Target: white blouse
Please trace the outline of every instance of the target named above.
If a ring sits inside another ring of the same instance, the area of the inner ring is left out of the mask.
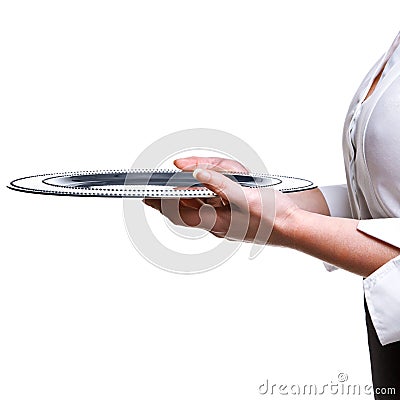
[[[320,187],[326,200],[332,216],[359,219],[358,230],[400,248],[400,32],[392,45],[382,58],[378,61],[363,80],[350,105],[344,126],[343,139],[343,148],[347,185]],[[383,345],[400,340],[400,255],[382,266],[363,281],[366,300],[370,315],[380,341]],[[375,78],[384,68],[378,83],[371,95],[365,100]],[[334,266],[325,263],[327,270],[334,270]]]

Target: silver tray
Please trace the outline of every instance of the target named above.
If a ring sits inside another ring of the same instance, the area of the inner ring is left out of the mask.
[[[216,196],[213,192],[201,185],[193,176],[191,172],[184,172],[177,170],[153,169],[136,169],[134,170],[104,170],[55,173],[37,175],[14,179],[7,187],[11,189],[22,192],[48,195],[69,196],[139,198],[163,198],[180,197],[191,198]],[[287,176],[252,173],[229,172],[224,174],[244,187],[257,188],[272,188],[287,193],[312,189],[316,187],[312,182],[306,179]]]

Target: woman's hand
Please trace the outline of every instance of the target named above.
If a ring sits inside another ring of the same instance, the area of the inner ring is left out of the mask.
[[[194,171],[194,177],[206,187],[214,192],[218,197],[207,199],[165,199],[161,200],[155,199],[146,199],[144,203],[158,210],[175,224],[205,229],[218,237],[262,244],[288,245],[285,226],[291,215],[300,208],[287,195],[269,188],[249,188],[243,187],[222,174],[221,172],[250,172],[241,164],[230,159],[215,158],[191,157],[175,160],[175,165],[184,171]]]
[[[271,244],[290,247],[362,276],[368,276],[385,263],[399,255],[400,249],[365,234],[357,229],[358,220],[331,217],[322,193],[317,189],[306,191],[294,197],[269,188],[247,188],[241,186],[219,172],[248,172],[244,166],[232,160],[217,158],[191,157],[174,161],[176,166],[186,171],[194,171],[194,177],[219,196],[212,199],[170,199],[164,200],[146,199],[145,203],[157,209],[175,224],[206,229],[218,237],[234,240],[253,242],[259,244]]]
[[[219,196],[211,199],[168,199],[164,200],[146,199],[145,203],[157,209],[175,224],[206,229],[216,236],[227,239],[245,241],[261,244],[270,244],[290,247],[362,276],[368,276],[388,261],[399,255],[400,249],[365,234],[357,229],[358,220],[330,217],[324,197],[318,189],[306,191],[298,196],[294,197],[269,188],[247,188],[241,186],[219,172],[248,172],[245,167],[235,161],[218,158],[209,158],[191,157],[174,161],[176,166],[186,171],[194,171],[194,177]]]

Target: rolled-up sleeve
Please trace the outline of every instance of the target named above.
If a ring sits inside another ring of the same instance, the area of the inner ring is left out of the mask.
[[[328,206],[330,212],[330,216],[337,217],[348,218],[352,218],[351,209],[349,199],[347,185],[344,184],[340,185],[335,185],[318,187],[323,195]]]
[[[347,185],[344,184],[340,185],[323,186],[319,188],[324,197],[330,212],[330,216],[337,217],[348,218],[352,218],[352,216],[348,193]],[[333,271],[337,269],[337,267],[329,263],[323,262],[324,266],[329,272]]]
[[[363,281],[365,296],[370,315],[378,337],[382,345],[400,341],[400,255],[382,266],[364,280]],[[373,237],[400,249],[400,218],[379,218],[377,219],[365,219],[358,222],[357,229]],[[319,188],[327,203],[331,217],[352,218],[351,209],[346,185],[336,185],[334,186],[327,186]],[[325,262],[323,263],[328,271],[332,271],[338,268]]]
[[[388,344],[393,342],[400,341],[400,255],[385,264],[369,276],[363,280],[365,296],[370,315],[379,339],[382,345]],[[390,244],[396,247],[400,248],[400,218],[386,218],[382,219],[359,220],[357,229],[367,234]]]

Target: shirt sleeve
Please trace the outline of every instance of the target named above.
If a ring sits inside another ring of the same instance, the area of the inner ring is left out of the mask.
[[[352,216],[349,199],[347,185],[344,184],[340,185],[335,185],[318,187],[323,195],[328,206],[331,216],[336,217],[348,218],[352,218]]]
[[[367,304],[371,317],[374,326],[381,344],[385,345],[393,342],[400,341],[400,255],[388,262],[378,269],[364,280],[364,291]],[[380,219],[361,220],[358,224],[357,229],[367,234],[390,244],[396,247],[400,248],[400,218],[386,218]]]
[[[400,255],[385,264],[369,276],[363,281],[365,296],[370,315],[378,337],[382,345],[400,341]],[[357,227],[358,230],[394,246],[400,248],[400,218],[381,218],[377,219],[368,219],[359,221]],[[327,203],[331,216],[335,217],[352,218],[352,215],[346,185],[336,185],[334,186],[327,186],[319,188]],[[338,269],[334,265],[324,262],[325,267],[329,272]]]
[[[347,185],[344,184],[340,185],[335,185],[319,187],[319,189],[323,195],[328,206],[330,212],[330,216],[337,217],[348,218],[352,218],[352,216],[348,194]],[[330,272],[339,268],[331,264],[324,262],[323,263],[326,269]]]

